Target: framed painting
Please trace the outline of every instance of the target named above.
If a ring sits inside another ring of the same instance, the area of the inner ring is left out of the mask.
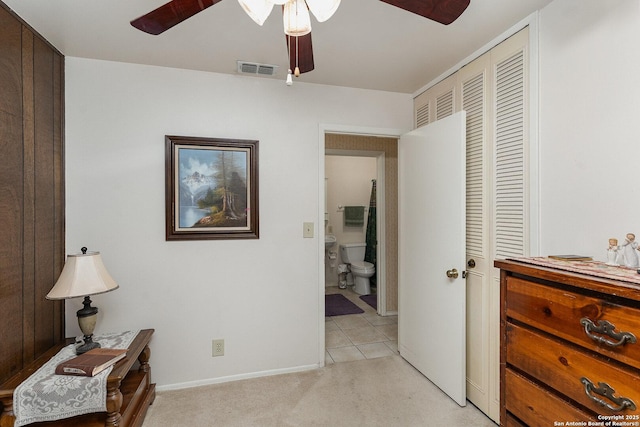
[[[258,178],[258,141],[176,136],[165,136],[166,190],[166,240],[243,239],[259,239]]]

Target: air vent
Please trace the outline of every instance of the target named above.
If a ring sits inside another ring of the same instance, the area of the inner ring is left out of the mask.
[[[278,66],[274,65],[256,63],[244,61],[237,61],[237,71],[240,73],[257,75],[266,76],[271,76],[275,75]]]

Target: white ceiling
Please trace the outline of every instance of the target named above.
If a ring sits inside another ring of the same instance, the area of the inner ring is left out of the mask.
[[[66,56],[80,57],[226,73],[236,73],[236,60],[278,65],[279,69],[273,78],[285,80],[287,69],[287,51],[281,16],[276,6],[262,28],[254,23],[235,0],[224,0],[158,36],[149,35],[132,27],[128,22],[167,2],[161,0],[1,0]],[[323,24],[312,19],[315,70],[301,75],[298,81],[407,93],[413,93],[532,13],[548,4],[552,0],[474,0],[460,18],[448,27],[376,0],[343,0],[335,15]]]

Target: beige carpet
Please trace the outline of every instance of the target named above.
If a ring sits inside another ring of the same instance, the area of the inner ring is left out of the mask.
[[[320,369],[298,373],[278,375],[174,391],[159,392],[146,417],[143,427],[212,426],[350,426],[452,426],[495,427],[494,423],[470,403],[464,408],[460,407],[399,356],[332,364]]]

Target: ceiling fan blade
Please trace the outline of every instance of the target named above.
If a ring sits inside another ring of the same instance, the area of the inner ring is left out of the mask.
[[[381,1],[427,18],[443,24],[447,25],[453,22],[463,13],[470,3],[470,0],[381,0]]]
[[[154,35],[158,35],[222,0],[173,0],[132,21],[131,25],[144,32]]]
[[[314,70],[314,65],[311,34],[311,33],[306,35],[297,37],[286,35],[286,38],[289,56],[290,69],[294,71],[297,64],[301,74]]]

